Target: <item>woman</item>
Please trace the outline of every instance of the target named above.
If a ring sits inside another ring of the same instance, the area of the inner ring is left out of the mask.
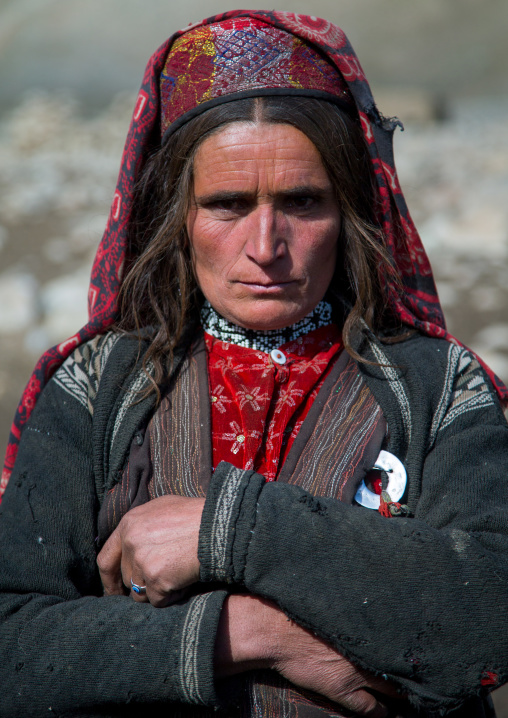
[[[216,705],[230,715],[387,715],[487,715],[487,690],[507,679],[508,648],[505,636],[507,557],[506,505],[507,427],[499,403],[508,393],[498,381],[495,390],[476,357],[446,335],[429,265],[400,193],[389,149],[394,123],[379,116],[355,55],[341,31],[327,22],[286,13],[236,12],[212,18],[175,35],[152,57],[136,107],[109,222],[94,265],[91,287],[91,322],[77,336],[42,358],[17,418],[24,419],[43,375],[54,372],[26,425],[2,509],[2,571],[3,709],[9,714],[129,715],[148,705],[151,714],[205,715]]]

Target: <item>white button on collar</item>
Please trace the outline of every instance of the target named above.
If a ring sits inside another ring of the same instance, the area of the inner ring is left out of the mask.
[[[282,365],[286,363],[286,357],[282,351],[278,349],[273,349],[270,353],[270,355],[273,361],[277,363]]]

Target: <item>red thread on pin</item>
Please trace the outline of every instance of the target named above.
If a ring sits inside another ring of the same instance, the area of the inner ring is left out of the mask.
[[[491,671],[485,671],[482,675],[480,683],[483,687],[496,686],[499,681],[499,676],[495,673]]]

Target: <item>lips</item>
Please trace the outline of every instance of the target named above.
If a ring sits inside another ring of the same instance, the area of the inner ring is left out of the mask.
[[[293,282],[284,281],[286,282],[273,282],[268,284],[264,283],[250,282],[244,282],[242,283],[251,286],[266,288],[269,288],[283,286],[284,286],[289,284]]]
[[[291,281],[273,282],[268,283],[264,282],[253,282],[251,281],[245,282],[240,281],[236,284],[244,288],[244,291],[260,295],[265,294],[284,294],[288,291],[290,287],[295,286],[296,282],[292,279]]]
[[[275,287],[288,285],[296,282],[297,280],[292,279],[288,280],[273,281],[254,281],[250,279],[248,280],[236,280],[236,282],[244,285],[260,287],[265,288]]]

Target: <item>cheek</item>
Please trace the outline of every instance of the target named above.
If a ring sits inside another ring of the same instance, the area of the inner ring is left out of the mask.
[[[234,253],[228,239],[229,233],[227,223],[205,217],[200,217],[199,213],[194,219],[190,218],[187,223],[187,227],[195,273],[199,284],[212,278],[216,282],[227,278],[228,270],[234,263]]]
[[[332,263],[334,268],[337,253],[338,241],[340,229],[340,221],[334,219],[319,223],[311,224],[310,226],[305,224],[295,227],[295,236],[300,240],[296,242],[293,254],[294,259],[298,260],[300,264],[307,265],[309,269],[318,269],[326,273]]]
[[[195,261],[206,262],[215,260],[221,244],[220,240],[222,235],[219,225],[216,221],[201,217],[198,215],[193,222],[188,222],[187,226],[188,230],[190,245]]]

